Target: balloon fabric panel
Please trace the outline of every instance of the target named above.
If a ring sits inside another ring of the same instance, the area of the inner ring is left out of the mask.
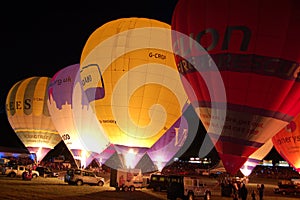
[[[50,116],[46,101],[48,100],[47,90],[50,78],[46,77],[31,77],[17,82],[9,91],[6,101],[7,113],[8,120],[13,129],[24,145],[32,153],[36,153],[38,161],[41,161],[48,151],[54,148],[61,140],[61,138],[52,122],[51,116]]]
[[[80,74],[83,84],[83,88],[89,99],[89,103],[97,118],[115,149],[120,154],[125,155],[131,151],[135,153],[134,165],[144,155],[145,151],[156,143],[168,130],[172,128],[175,122],[180,119],[185,105],[188,99],[180,80],[172,50],[170,32],[170,25],[156,20],[144,18],[123,18],[111,21],[105,24],[94,31],[88,39],[82,52],[80,62]],[[160,153],[164,152],[162,148]]]
[[[182,44],[175,34],[175,52],[184,52],[184,58],[193,58],[191,63],[184,64],[183,56],[175,56],[179,72],[185,77],[192,86],[198,99],[190,99],[203,123],[206,127],[214,143],[226,169],[230,173],[235,174],[247,159],[254,152],[286,125],[299,113],[300,107],[298,103],[300,98],[299,85],[299,61],[300,43],[297,38],[300,31],[299,24],[300,15],[298,11],[300,3],[296,1],[251,1],[241,2],[233,0],[219,1],[193,0],[179,0],[174,11],[172,21],[172,29],[185,34],[199,43],[206,49],[217,66],[225,85],[227,101],[227,114],[223,117],[225,121],[224,128],[219,132],[218,126],[220,116],[210,116],[217,109],[209,110],[213,100],[220,107],[225,102],[219,102],[218,98],[212,99],[200,75],[207,76],[216,72],[209,71],[210,62],[204,63],[206,55],[191,44]],[[212,117],[212,123],[209,122]]]
[[[272,137],[272,141],[275,148],[280,155],[298,172],[300,172],[300,129],[300,125],[299,121],[300,119],[300,115],[299,115],[285,127],[281,130],[274,136]]]

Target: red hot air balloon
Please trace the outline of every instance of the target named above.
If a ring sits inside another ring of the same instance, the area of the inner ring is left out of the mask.
[[[244,176],[249,176],[252,172],[255,167],[259,164],[271,150],[273,148],[273,144],[272,139],[269,139],[267,142],[252,154],[249,157],[240,170]]]
[[[177,34],[173,34],[173,43],[178,69],[182,76],[189,82],[196,94],[196,98],[192,98],[191,91],[187,91],[190,100],[213,141],[226,170],[231,174],[235,174],[248,158],[252,154],[294,118],[299,113],[300,107],[299,100],[300,96],[299,87],[299,80],[300,42],[299,38],[300,28],[299,24],[300,18],[300,1],[276,1],[264,0],[248,1],[226,0],[219,1],[215,0],[179,0],[173,13],[172,26],[173,31],[185,34],[190,40],[186,42]],[[216,80],[215,73],[220,73],[226,92],[226,102],[221,101],[218,96],[217,88],[213,85]],[[191,41],[201,45],[207,51],[199,50]],[[204,77],[211,79],[210,86],[204,83]],[[211,64],[217,65],[218,71],[210,70]],[[227,112],[220,115],[222,110]],[[220,123],[225,124],[221,128]],[[215,107],[211,108],[213,103]]]
[[[298,172],[300,173],[300,115],[299,115],[285,127],[274,136],[272,137],[272,141],[275,148],[280,155]]]

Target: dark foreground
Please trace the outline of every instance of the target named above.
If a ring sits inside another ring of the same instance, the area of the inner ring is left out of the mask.
[[[61,200],[88,200],[92,199],[107,200],[153,200],[166,199],[166,192],[155,192],[149,189],[140,189],[134,192],[127,192],[117,191],[113,188],[109,187],[109,180],[103,187],[97,186],[90,186],[86,185],[80,186],[72,186],[65,183],[62,178],[47,178],[39,177],[30,181],[25,181],[20,178],[13,178],[2,176],[0,176],[0,199],[20,200],[18,199],[27,200],[54,200],[52,199]],[[278,194],[274,194],[273,190],[279,180],[265,179],[258,179],[250,180],[247,186],[249,193],[248,199],[251,200],[250,191],[256,188],[256,184],[264,183],[266,187],[265,192],[264,200],[287,200],[300,199],[300,196],[295,196],[291,195],[283,196]],[[204,177],[207,179],[207,183],[211,185],[212,191],[212,200],[231,200],[231,197],[221,197],[219,187],[216,180]]]

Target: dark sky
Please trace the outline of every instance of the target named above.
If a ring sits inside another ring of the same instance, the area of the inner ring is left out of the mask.
[[[79,62],[82,50],[88,37],[99,27],[109,21],[125,17],[142,17],[156,19],[170,24],[173,10],[176,4],[177,0],[154,0],[148,1],[114,0],[98,1],[70,1],[69,5],[66,1],[59,1],[62,3],[50,3],[46,1],[41,1],[39,3],[28,1],[22,1],[18,2],[14,1],[1,3],[0,20],[0,30],[1,66],[2,74],[0,93],[0,146],[20,145],[20,142],[8,122],[5,111],[5,102],[6,96],[10,88],[17,82],[25,78],[36,76],[45,76],[52,77],[56,72],[65,67]]]

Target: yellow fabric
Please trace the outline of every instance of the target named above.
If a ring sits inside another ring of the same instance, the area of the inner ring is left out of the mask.
[[[181,83],[175,62],[173,53],[171,50],[170,25],[156,20],[141,18],[122,18],[103,25],[92,34],[87,41],[82,52],[80,65],[81,71],[80,75],[82,80],[86,80],[83,87],[85,91],[94,87],[103,87],[100,77],[103,78],[105,94],[104,98],[90,102],[90,104],[96,114],[98,119],[112,143],[129,146],[150,147],[169,129],[182,114],[183,102],[187,102],[187,97]],[[96,65],[100,67],[101,74],[100,76],[97,67],[90,67]],[[158,33],[150,29],[152,28],[159,28]],[[160,28],[162,34],[160,37]]]

